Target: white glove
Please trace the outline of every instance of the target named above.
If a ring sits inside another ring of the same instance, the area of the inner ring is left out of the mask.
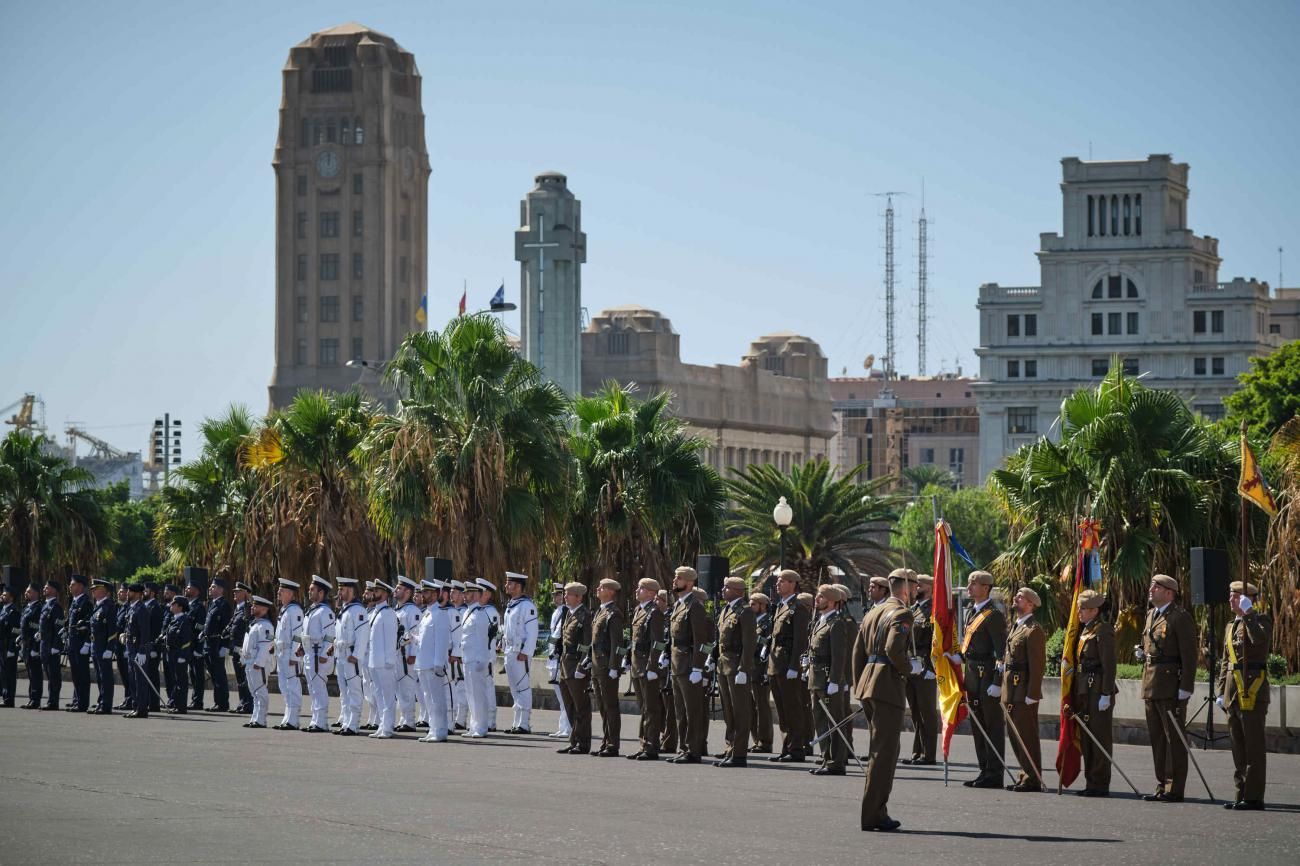
[[[109,650],[105,650],[100,658],[107,660],[113,658],[113,653]]]
[[[1192,696],[1192,692],[1180,689],[1179,688],[1178,695],[1178,701],[1184,701],[1189,700]]]
[[[135,656],[135,660],[137,664],[143,666],[147,660],[147,656],[143,653],[137,653]]]
[[[581,669],[575,670],[574,675],[576,679],[586,679],[586,674]]]
[[[828,696],[833,696],[839,692],[839,685],[835,683],[829,683],[826,687],[826,692]]]
[[[218,654],[219,658],[226,658],[229,654],[229,650],[225,647],[221,647]]]
[[[793,669],[788,669],[786,673],[786,679],[791,680],[796,679],[799,675],[797,670]]]
[[[156,658],[158,655],[156,651],[152,651],[148,654],[150,658]]]
[[[659,658],[659,663],[658,661],[660,667],[669,667],[669,656],[665,651]]]
[[[924,678],[926,680],[933,681],[937,679],[936,673],[933,671],[926,671]]]
[[[1216,696],[1216,702],[1217,706],[1221,709],[1226,710],[1224,699],[1223,695]]]
[[[962,665],[964,660],[960,653],[944,653],[945,657],[952,663],[956,665]]]
[[[1038,703],[1038,699],[1035,699],[1031,697],[1025,697],[1025,705],[1034,705]]]
[[[986,693],[989,697],[997,699],[1001,697],[1002,690],[1000,686],[994,684],[987,687]]]
[[[1107,711],[1111,706],[1112,699],[1110,695],[1103,695],[1099,697],[1098,705],[1099,711]]]
[[[689,682],[692,684],[700,684],[703,678],[701,669],[693,669],[689,676]]]
[[[649,681],[654,681],[658,679],[658,674],[653,671],[646,671],[645,678]]]
[[[742,671],[736,673],[734,676],[734,683],[737,685],[747,685],[747,674]]]
[[[1248,596],[1243,595],[1239,601],[1239,608],[1243,614],[1249,612],[1253,607],[1253,603]]]
[[[924,669],[924,665],[920,658],[910,658],[911,674],[914,675],[920,675]]]
[[[175,664],[186,664],[188,660],[183,657],[181,657],[176,660]]]
[[[619,677],[619,671],[612,668],[608,670],[608,674],[609,678],[617,680]]]
[[[91,651],[91,648],[89,644],[84,644],[81,649],[81,654],[85,655],[89,655]]]
[[[1142,648],[1138,647],[1135,650],[1135,659],[1140,663],[1144,663],[1146,659],[1146,653]]]

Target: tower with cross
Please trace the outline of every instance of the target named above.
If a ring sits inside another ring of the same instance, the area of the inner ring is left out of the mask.
[[[586,260],[586,236],[581,230],[581,204],[567,187],[567,178],[559,172],[545,172],[536,176],[535,185],[521,203],[521,226],[515,231],[515,257],[521,267],[521,349],[523,356],[538,367],[545,378],[556,383],[569,395],[580,393],[581,266]]]

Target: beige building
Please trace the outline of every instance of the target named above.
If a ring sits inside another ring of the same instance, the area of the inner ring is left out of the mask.
[[[1271,303],[1269,326],[1269,335],[1284,343],[1300,339],[1300,288],[1277,288]]]
[[[817,456],[830,457],[829,442],[835,434],[825,356],[814,340],[787,332],[760,337],[752,343],[738,366],[720,364],[709,366],[682,363],[679,337],[666,316],[638,305],[610,308],[595,316],[581,336],[582,392],[591,395],[608,380],[639,385],[640,397],[666,390],[674,393],[673,411],[695,433],[710,441],[705,457],[725,478],[753,463],[772,464],[787,472],[792,465]]]
[[[420,75],[412,55],[386,35],[357,24],[345,24],[317,33],[291,49],[284,71],[279,130],[273,162],[276,186],[276,308],[275,367],[269,391],[272,408],[286,405],[300,388],[345,390],[357,384],[374,386],[376,376],[365,368],[348,368],[348,361],[386,362],[408,332],[424,329],[427,264],[427,183],[430,170],[425,144]]]
[[[887,382],[881,373],[866,377],[833,378],[829,381],[837,429],[831,450],[842,474],[862,465],[858,478],[863,481],[885,476],[898,476],[910,466],[934,465],[951,472],[962,486],[978,485],[979,418],[971,378],[948,376],[897,379]]]

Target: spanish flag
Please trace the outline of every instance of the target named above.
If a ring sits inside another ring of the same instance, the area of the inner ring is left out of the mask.
[[[1239,494],[1259,507],[1271,517],[1277,516],[1277,505],[1269,487],[1260,470],[1254,454],[1243,431],[1240,438],[1241,452],[1241,465],[1238,489]]]
[[[1056,766],[1062,787],[1069,787],[1078,776],[1081,766],[1081,732],[1077,730],[1068,700],[1073,693],[1072,683],[1076,665],[1076,653],[1080,628],[1078,609],[1078,599],[1081,592],[1090,587],[1090,575],[1099,575],[1098,549],[1100,545],[1099,522],[1087,518],[1080,525],[1080,544],[1076,558],[1074,582],[1068,623],[1066,628],[1061,663],[1061,703],[1058,748]]]
[[[932,616],[934,628],[931,650],[931,661],[936,675],[939,707],[942,724],[942,744],[945,761],[948,755],[950,743],[953,734],[967,714],[966,708],[962,701],[963,682],[961,669],[951,663],[946,654],[954,652],[956,645],[956,612],[952,605],[954,562],[953,542],[950,526],[942,519],[936,522],[933,573],[934,578]]]

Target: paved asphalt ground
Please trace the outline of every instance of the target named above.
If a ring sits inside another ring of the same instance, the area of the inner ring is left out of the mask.
[[[955,737],[950,787],[944,788],[941,768],[899,768],[889,811],[904,824],[896,834],[863,833],[858,829],[862,776],[854,769],[847,778],[810,778],[806,765],[775,765],[760,759],[743,771],[554,754],[558,742],[537,734],[423,745],[407,734],[388,741],[241,728],[244,717],[201,713],[143,720],[0,709],[0,864],[299,863],[632,863],[641,864],[991,863],[1294,864],[1300,861],[1300,756],[1270,755],[1269,813],[1230,813],[1204,799],[1173,805],[1138,802],[1116,775],[1114,789],[1127,792],[1106,800],[964,789],[959,782],[974,775],[971,738]],[[1217,795],[1231,793],[1231,756],[1220,751],[1196,753]],[[1143,792],[1153,787],[1148,749],[1121,745],[1117,757]],[[632,752],[637,716],[623,717],[624,754]],[[540,731],[553,730],[556,713],[537,712],[533,720]],[[721,722],[713,723],[709,746],[721,749]],[[1205,797],[1193,770],[1188,793]],[[498,726],[509,727],[510,711],[502,709]],[[858,749],[865,752],[865,733],[858,731]],[[280,698],[272,696],[273,724]]]

